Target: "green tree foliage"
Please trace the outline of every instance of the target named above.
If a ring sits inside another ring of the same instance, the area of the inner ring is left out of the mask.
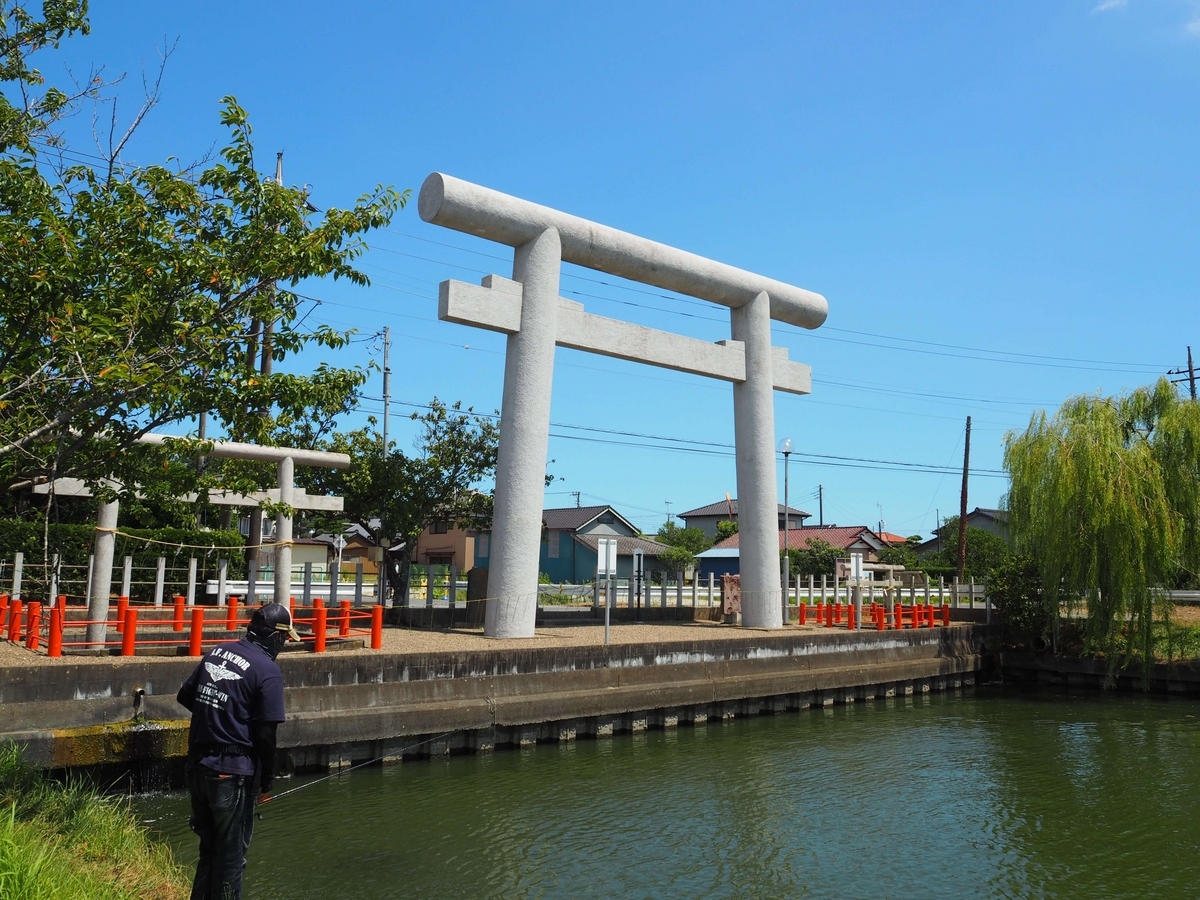
[[[788,549],[789,567],[792,578],[798,577],[806,581],[810,574],[818,580],[822,575],[833,576],[836,569],[836,562],[841,552],[828,543],[818,538],[808,538],[802,548],[792,547]]]
[[[1043,649],[1052,629],[1053,617],[1043,595],[1040,576],[1036,564],[1027,557],[1014,555],[999,564],[993,571],[988,584],[988,594],[996,609],[997,620],[1008,642],[1034,649]]]
[[[349,336],[304,322],[308,301],[295,291],[305,279],[328,276],[366,284],[352,263],[363,250],[362,234],[386,224],[408,196],[379,186],[348,209],[315,214],[304,189],[278,185],[258,173],[247,114],[228,96],[220,115],[230,139],[214,161],[190,167],[124,166],[115,155],[99,167],[56,165],[55,151],[63,146],[54,124],[94,92],[89,87],[72,96],[45,84],[28,59],[73,33],[87,33],[86,4],[80,0],[47,1],[41,21],[30,15],[19,0],[0,0],[0,77],[7,87],[0,101],[0,488],[15,489],[63,475],[147,484],[163,471],[176,482],[194,476],[194,465],[172,466],[163,453],[134,443],[145,432],[207,411],[216,429],[246,440],[267,442],[279,427],[328,418],[352,406],[366,373],[319,364],[311,373],[261,372],[256,360],[266,340],[270,358],[276,363],[310,345],[338,349]],[[237,466],[212,466],[210,476],[238,474]]]
[[[660,527],[655,536],[656,541],[672,547],[682,548],[694,555],[710,548],[712,543],[701,529],[681,527],[673,521],[669,521]]]
[[[657,567],[668,572],[676,572],[683,571],[695,565],[695,555],[708,549],[712,544],[701,529],[681,527],[673,521],[667,521],[658,530],[655,537],[658,542],[668,545],[670,549],[659,553],[656,563]]]
[[[716,543],[720,543],[738,532],[738,525],[737,521],[729,520],[722,520],[717,522],[716,531]]]
[[[1004,538],[984,529],[968,525],[965,574],[980,579],[988,579],[998,566],[1006,562],[1012,554],[1012,549]],[[926,556],[920,565],[933,569],[957,569],[959,532],[958,517],[954,516],[946,520],[935,532],[941,539],[942,549]]]
[[[499,431],[494,419],[474,413],[473,407],[463,410],[459,402],[448,405],[434,397],[427,412],[410,417],[421,425],[412,453],[394,449],[384,455],[381,438],[371,427],[341,434],[317,441],[318,449],[349,453],[353,462],[347,471],[312,469],[297,472],[297,481],[312,492],[335,493],[344,496],[344,514],[339,518],[306,516],[308,526],[339,531],[347,519],[372,531],[372,519],[379,519],[378,537],[381,542],[405,541],[411,549],[423,529],[439,521],[465,528],[484,530],[490,527],[493,497],[489,489],[495,470]]]
[[[1012,479],[1008,498],[1009,524],[1017,549],[1030,557],[1040,573],[1048,609],[1086,607],[1084,650],[1107,653],[1112,663],[1138,656],[1148,665],[1152,661],[1156,605],[1168,613],[1161,590],[1194,579],[1200,568],[1200,403],[1182,399],[1170,383],[1162,378],[1156,385],[1119,397],[1086,396],[1069,399],[1052,418],[1039,411],[1024,432],[1006,435],[1004,464]]]

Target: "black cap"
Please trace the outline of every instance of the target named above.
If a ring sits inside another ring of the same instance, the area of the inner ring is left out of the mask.
[[[247,630],[263,637],[278,633],[284,634],[285,638],[295,641],[299,641],[300,637],[293,627],[292,618],[288,609],[284,606],[274,602],[263,605],[254,611]]]

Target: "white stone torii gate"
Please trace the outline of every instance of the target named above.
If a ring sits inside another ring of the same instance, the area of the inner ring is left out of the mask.
[[[826,320],[828,305],[821,295],[436,172],[424,180],[417,206],[422,220],[514,247],[513,277],[486,276],[481,287],[448,280],[440,285],[438,318],[506,333],[507,341],[485,634],[494,637],[533,637],[534,631],[544,475],[547,455],[554,352],[559,345],[733,382],[743,624],[774,629],[782,625],[773,403],[773,389],[798,394],[811,393],[811,368],[787,359],[787,349],[771,347],[771,318],[814,330]],[[583,305],[558,296],[561,262],[565,261],[730,307],[732,340],[713,344],[583,312]]]

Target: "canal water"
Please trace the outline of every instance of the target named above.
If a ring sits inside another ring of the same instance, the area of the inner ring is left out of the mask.
[[[1200,889],[1200,703],[1139,697],[984,692],[905,698],[531,749],[354,771],[264,806],[251,849],[245,896],[252,898],[610,898],[968,898],[1196,898]],[[139,797],[135,811],[191,865],[196,857],[182,793]],[[281,791],[304,781],[280,781]]]

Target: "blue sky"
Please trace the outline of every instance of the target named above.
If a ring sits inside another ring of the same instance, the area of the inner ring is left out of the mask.
[[[284,150],[286,180],[310,185],[318,207],[344,206],[379,182],[413,190],[414,200],[372,244],[363,266],[372,288],[317,282],[304,291],[323,300],[317,319],[367,335],[392,327],[393,435],[406,450],[414,437],[405,415],[434,396],[489,412],[501,406],[503,337],[435,320],[438,281],[512,274],[507,249],[419,221],[414,193],[435,169],[820,292],[831,306],[826,327],[810,333],[777,323],[774,342],[814,368],[813,396],[776,395],[777,437],[796,441],[790,472],[792,504],[816,514],[816,486],[824,485],[826,523],[877,525],[905,534],[926,533],[958,505],[961,466],[965,416],[973,415],[971,506],[999,503],[1002,435],[1075,393],[1125,391],[1183,363],[1188,342],[1199,348],[1196,250],[1200,184],[1200,2],[1184,0],[995,3],[925,2],[499,4],[437,3],[93,3],[93,34],[40,61],[51,80],[96,63],[130,75],[121,90],[123,109],[136,106],[142,69],[157,67],[158,49],[179,39],[166,70],[163,99],[125,154],[133,163],[196,157],[224,137],[217,121],[220,97],[232,93],[250,113],[264,172]],[[555,376],[547,506],[610,502],[645,530],[654,531],[666,515],[736,494],[731,389],[727,384],[559,349]],[[729,337],[725,310],[565,265],[562,292],[594,312],[710,340]],[[368,339],[327,360],[363,364],[378,348]],[[926,464],[933,472],[859,462],[864,459]],[[366,393],[380,397],[378,375]]]

